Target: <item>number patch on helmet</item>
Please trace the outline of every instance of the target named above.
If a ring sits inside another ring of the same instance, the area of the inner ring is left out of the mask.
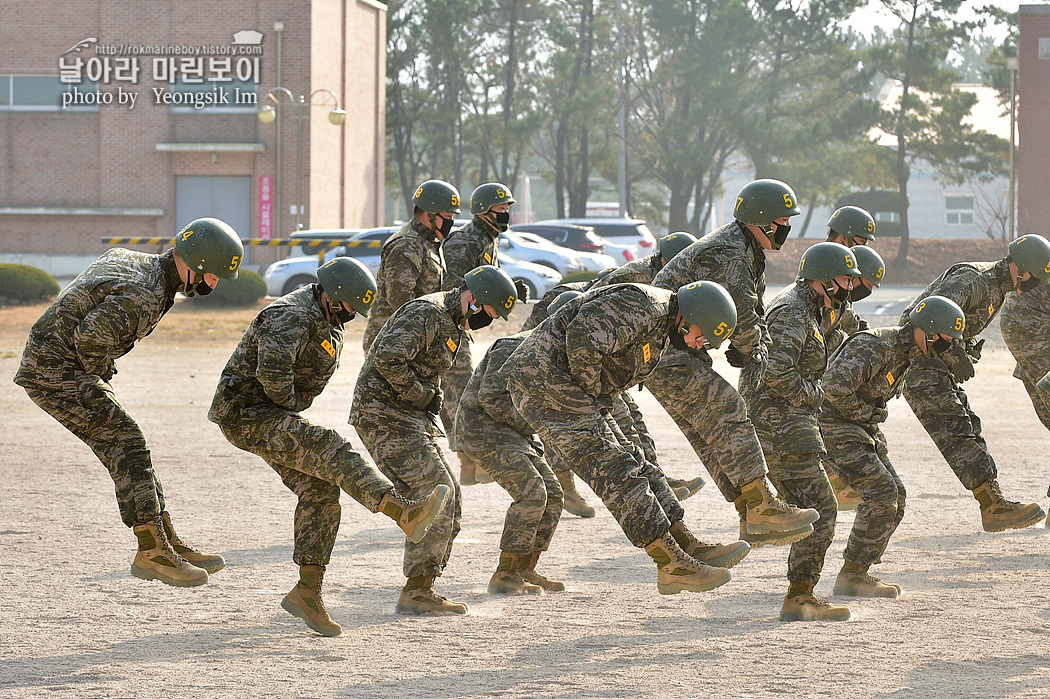
[[[736,206],[734,210],[738,211],[740,207],[743,202],[743,197],[738,197]]]
[[[514,307],[516,300],[514,295],[510,295],[507,300],[503,304],[506,309],[511,309]]]
[[[965,322],[964,318],[958,317],[955,323],[955,330],[959,331],[963,330],[965,326]]]
[[[194,231],[190,230],[188,230],[183,232],[182,236],[182,240],[185,241],[191,236],[193,235]]]
[[[371,289],[367,289],[362,297],[362,302],[366,304],[371,304],[374,297],[374,293]]]
[[[880,266],[876,272],[875,275],[875,279],[877,280],[881,280],[884,275],[884,267]]]
[[[783,196],[786,208],[794,208],[795,204],[790,194],[786,193]]]
[[[416,191],[414,195],[414,199],[418,199],[422,194],[423,190],[422,186],[420,186]]]
[[[722,322],[715,328],[714,333],[716,337],[722,337],[729,329],[727,323]]]
[[[852,269],[854,266],[853,259],[852,255],[847,254],[847,255],[843,256],[845,257],[846,265],[847,269]]]
[[[460,200],[458,196],[454,194],[453,194],[451,198],[451,206],[454,207],[458,207],[460,204]]]
[[[241,260],[241,256],[234,256],[231,258],[231,262],[228,269],[231,271],[235,271],[239,266]]]

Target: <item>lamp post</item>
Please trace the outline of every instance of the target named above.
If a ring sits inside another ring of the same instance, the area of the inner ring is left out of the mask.
[[[1019,69],[1019,58],[1010,56],[1006,61],[1006,66],[1010,73],[1010,144],[1009,167],[1009,222],[1008,239],[1012,240],[1016,237],[1015,230],[1015,182],[1016,176],[1015,153],[1016,113],[1016,81]]]
[[[262,107],[258,113],[258,117],[261,122],[267,124],[275,122],[279,117],[281,105],[280,95],[287,96],[289,103],[296,106],[297,132],[296,193],[296,230],[303,230],[302,218],[303,202],[302,188],[303,184],[303,153],[304,141],[303,136],[304,122],[308,115],[308,107],[324,105],[324,102],[314,103],[313,98],[319,94],[330,96],[336,105],[329,113],[328,121],[337,127],[343,123],[346,113],[339,105],[338,98],[332,90],[325,88],[317,89],[308,95],[302,94],[297,97],[285,87],[279,86],[268,92],[267,97],[275,104]],[[275,202],[279,217],[284,215],[281,209],[281,155],[280,124],[278,121],[277,150],[276,148],[277,178],[275,185]]]

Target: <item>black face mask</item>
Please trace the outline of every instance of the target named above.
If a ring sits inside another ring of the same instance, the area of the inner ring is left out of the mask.
[[[832,302],[833,308],[838,309],[851,298],[851,291],[843,287],[837,287],[832,297]]]
[[[213,288],[206,283],[202,274],[200,280],[195,283],[188,283],[184,285],[183,292],[186,296],[191,298],[195,296],[205,296],[211,293]],[[190,275],[195,275],[196,273],[191,270]],[[193,277],[187,277],[191,279]]]
[[[1018,288],[1020,292],[1026,292],[1031,290],[1037,287],[1040,283],[1040,278],[1032,276],[1027,280],[1023,280],[1018,282]]]
[[[774,223],[773,233],[771,240],[774,250],[780,250],[786,241],[791,230],[791,226]]]
[[[862,283],[858,283],[858,285],[853,288],[850,294],[850,300],[854,302],[859,301],[870,296],[873,290]]]
[[[669,340],[672,346],[677,349],[683,351],[688,351],[692,349],[686,344],[685,335],[679,328],[672,328],[669,334]]]
[[[929,356],[937,357],[947,351],[951,347],[952,341],[939,337],[931,343],[928,339],[927,342],[927,348],[929,352]]]
[[[333,305],[330,310],[330,314],[332,325],[344,325],[352,320],[356,317],[356,311],[348,311],[340,304],[338,305]]]
[[[440,219],[441,223],[437,231],[440,235],[442,239],[447,238],[452,229],[455,221],[451,218],[445,218],[439,215],[435,215],[436,218]]]
[[[510,214],[509,212],[491,212],[494,214],[495,228],[502,232],[507,230],[509,226]]]
[[[484,310],[471,303],[469,307],[470,314],[467,319],[467,325],[470,330],[479,330],[489,326],[494,319]]]

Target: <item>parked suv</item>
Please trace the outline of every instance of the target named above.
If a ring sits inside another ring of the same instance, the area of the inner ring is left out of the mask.
[[[604,254],[606,253],[604,241],[591,227],[572,224],[563,224],[540,222],[541,223],[519,224],[511,226],[511,230],[518,232],[526,232],[538,235],[557,245],[578,251]]]
[[[542,222],[583,225],[593,228],[598,235],[607,240],[616,244],[630,246],[634,257],[645,257],[656,251],[657,239],[650,230],[644,220],[618,217],[596,218],[565,218]]]

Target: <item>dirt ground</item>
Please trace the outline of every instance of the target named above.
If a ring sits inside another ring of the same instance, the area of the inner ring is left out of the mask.
[[[908,488],[908,512],[876,574],[903,587],[899,600],[849,600],[854,619],[844,623],[782,623],[777,619],[785,584],[786,549],[760,548],[733,570],[733,581],[712,593],[660,596],[654,566],[644,552],[631,547],[605,509],[592,521],[566,515],[540,569],[566,582],[568,591],[521,599],[487,595],[508,495],[494,484],[464,488],[463,529],[438,590],[471,606],[467,617],[407,618],[393,614],[400,585],[402,538],[391,522],[344,497],[342,528],[325,584],[328,609],[345,630],[338,639],[321,638],[278,607],[282,596],[296,581],[291,533],[294,498],[264,462],[229,445],[205,417],[217,376],[254,311],[194,311],[191,301],[180,301],[151,336],[118,364],[115,392],[146,431],[177,527],[189,540],[225,556],[229,565],[202,588],[178,589],[133,578],[128,571],[135,541],[119,520],[108,475],[86,447],[35,406],[11,383],[28,329],[44,306],[0,309],[0,444],[4,485],[0,490],[0,694],[6,697],[70,696],[637,697],[1023,697],[1050,696],[1048,575],[1050,540],[1044,527],[995,535],[982,532],[976,503],[954,477],[902,400],[894,402],[886,429],[894,462]],[[999,337],[993,335],[967,392],[979,414],[1007,496],[1047,505],[1046,431],[1038,422]],[[361,355],[359,320],[348,341],[341,370],[307,415],[361,444],[346,420]],[[703,468],[650,394],[641,393],[640,402],[661,449],[663,466],[671,475],[696,475]],[[709,485],[685,503],[688,524],[703,538],[725,541],[736,536],[735,510]],[[854,514],[843,512],[818,592],[829,596]]]

